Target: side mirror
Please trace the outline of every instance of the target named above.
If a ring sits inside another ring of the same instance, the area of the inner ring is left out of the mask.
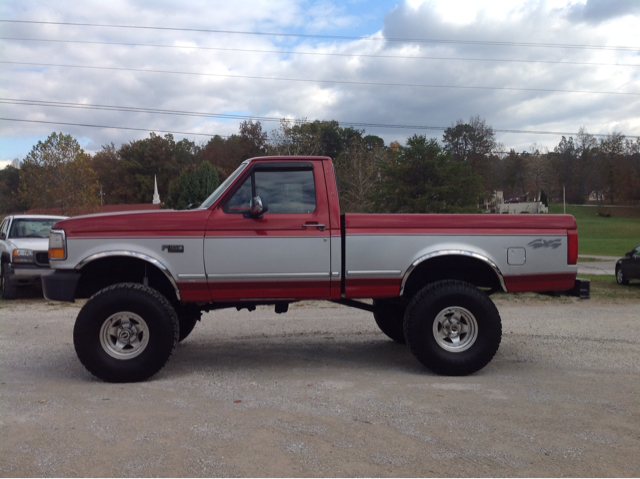
[[[251,203],[250,210],[242,215],[246,218],[262,218],[264,213],[268,212],[268,207],[265,200],[264,202],[259,196],[252,198]]]
[[[632,257],[633,255],[633,251],[632,251],[625,253],[625,257]]]
[[[0,233],[0,240],[5,240],[6,238],[6,233],[2,232],[4,233]]]

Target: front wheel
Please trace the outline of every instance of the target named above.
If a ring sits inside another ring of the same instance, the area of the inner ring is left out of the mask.
[[[620,266],[616,266],[615,274],[617,283],[621,285],[625,285],[629,284],[629,282],[624,276],[622,270]]]
[[[7,300],[12,300],[17,298],[18,291],[18,287],[12,284],[9,278],[9,266],[7,263],[3,263],[2,266],[0,282],[1,282],[1,289],[2,299]]]
[[[439,374],[455,376],[471,374],[481,369],[491,361],[499,347],[502,332],[500,316],[494,304],[487,295],[470,284],[462,281],[447,280],[430,284],[417,293],[408,306],[404,321],[404,334],[412,354],[426,367]]]
[[[149,287],[135,283],[120,283],[103,289],[90,298],[80,311],[75,324],[73,333],[75,349],[79,359],[89,372],[106,382],[132,382],[145,380],[159,371],[166,363],[176,347],[179,333],[179,325],[176,312],[167,299],[157,291]]]

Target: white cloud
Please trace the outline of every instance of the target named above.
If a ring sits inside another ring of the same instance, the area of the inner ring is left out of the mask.
[[[538,91],[546,90],[583,90],[640,93],[637,67],[538,63],[520,63],[524,60],[638,64],[638,51],[524,47],[453,43],[411,43],[298,37],[3,23],[4,37],[34,38],[278,51],[273,53],[115,45],[3,41],[0,59],[10,61],[264,77],[358,82],[362,84],[324,83],[91,69],[0,64],[0,97],[201,112],[410,125],[446,126],[478,114],[496,129],[574,131],[584,125],[590,133],[609,133],[613,127],[633,136],[640,136],[640,96]],[[426,38],[463,41],[543,43],[582,45],[636,45],[638,13],[618,7],[614,16],[597,2],[538,1],[500,2],[409,1],[398,4],[389,3],[386,14],[369,33],[377,38]],[[33,0],[18,3],[6,2],[0,6],[1,18],[240,31],[347,35],[364,20],[371,22],[368,2],[349,4],[334,1],[292,0],[214,3],[201,0],[179,5],[165,1],[59,2],[49,5]],[[240,120],[99,110],[2,104],[3,118],[229,135],[237,132]],[[4,156],[24,157],[31,147],[4,153],[21,138],[45,138],[53,131],[62,131],[82,139],[86,151],[95,151],[112,141],[116,144],[146,137],[149,132],[2,121],[0,142]],[[523,150],[536,141],[551,147],[560,140],[557,136],[499,134],[505,146]],[[518,60],[514,61],[485,61],[297,55],[287,51],[341,54]],[[366,128],[368,133],[381,135],[386,141],[403,140],[419,130]],[[454,87],[478,86],[528,89],[532,91],[370,85],[365,83],[427,84]],[[186,135],[190,140],[207,141],[207,136]],[[278,124],[262,123],[268,132]],[[442,136],[440,131],[426,131],[429,136]]]

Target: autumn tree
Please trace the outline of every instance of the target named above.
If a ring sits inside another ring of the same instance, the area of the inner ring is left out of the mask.
[[[393,156],[390,160],[379,164],[381,176],[378,193],[375,199],[374,209],[379,212],[406,213],[449,213],[478,212],[478,200],[482,192],[482,178],[472,172],[468,164],[454,160],[451,153],[444,150],[435,139],[428,139],[424,136],[415,135],[407,140],[407,147],[398,147],[398,154]]]
[[[76,140],[69,135],[58,134],[54,132],[44,142],[39,141],[23,161],[20,168],[20,195],[23,201],[31,208],[59,208],[62,214],[69,214],[73,207],[89,208],[96,207],[99,202],[97,191],[97,175],[91,167],[91,160],[89,155],[85,153]]]
[[[340,204],[342,212],[366,212],[372,209],[379,179],[379,163],[384,162],[389,153],[383,144],[370,149],[370,145],[364,141],[351,143],[334,161],[340,200]]]
[[[308,127],[304,127],[305,118],[298,122],[287,119],[282,119],[279,124],[278,128],[271,132],[268,148],[269,155],[318,155],[321,148],[321,140],[317,131],[313,131]]]

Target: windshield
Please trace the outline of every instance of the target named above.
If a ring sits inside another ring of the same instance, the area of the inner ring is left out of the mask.
[[[222,194],[228,187],[242,172],[248,164],[246,160],[208,197],[200,206],[199,208],[205,209],[211,206]]]
[[[42,219],[34,218],[32,219],[15,219],[12,224],[9,234],[9,238],[48,238],[51,228],[56,222],[60,221],[60,219]]]

